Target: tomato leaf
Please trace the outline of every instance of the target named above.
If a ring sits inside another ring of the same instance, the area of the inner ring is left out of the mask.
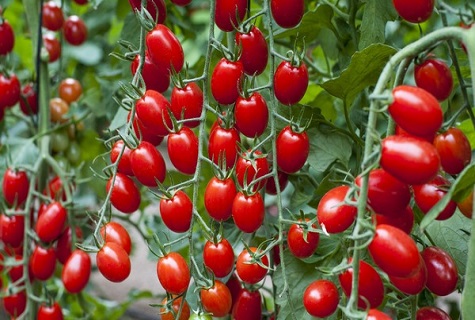
[[[373,43],[385,43],[385,26],[387,21],[396,19],[396,13],[390,0],[367,0],[366,3],[361,24],[361,36],[359,46],[360,49],[364,49]]]
[[[328,132],[324,133],[317,129],[311,128],[308,133],[310,137],[312,137],[308,162],[318,173],[324,173],[334,162],[339,162],[347,168],[352,152],[352,141],[347,137],[335,132]]]

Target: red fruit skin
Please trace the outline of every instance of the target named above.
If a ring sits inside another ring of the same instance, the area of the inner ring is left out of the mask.
[[[64,21],[64,17],[63,13],[62,8],[57,5],[55,1],[48,1],[43,4],[42,11],[42,18],[43,26],[49,30],[54,31],[58,31],[63,27]]]
[[[265,214],[265,208],[263,200],[261,194],[257,193],[251,196],[247,196],[241,192],[238,192],[235,197],[233,201],[232,210],[232,214],[234,222],[238,228],[242,231],[247,233],[251,233],[257,231],[262,224],[264,220]]]
[[[234,264],[234,253],[233,249],[231,245],[227,240],[223,238],[220,242],[214,243],[210,241],[207,241],[203,250],[203,260],[205,265],[213,271],[216,277],[221,278],[225,277],[232,271]]]
[[[135,135],[143,141],[146,141],[150,143],[155,146],[158,146],[163,140],[163,136],[160,136],[155,134],[148,128],[144,126],[142,122],[138,117],[136,113],[132,121],[133,125],[133,128]],[[127,121],[130,121],[131,116],[131,112],[129,112],[127,117]]]
[[[223,57],[217,64],[214,69],[211,78],[211,91],[214,98],[219,104],[228,105],[235,103],[239,96],[239,92],[241,87],[244,76],[243,66],[241,61],[230,61]]]
[[[170,100],[171,100],[171,110],[176,119],[181,120],[183,112],[183,119],[192,119],[200,117],[203,109],[204,98],[203,93],[201,89],[195,82],[191,82],[186,84],[183,88],[173,87]],[[201,123],[197,120],[192,121],[187,121],[183,124],[191,128],[197,127]]]
[[[314,253],[318,246],[320,235],[316,232],[307,232],[305,238],[304,227],[298,224],[292,224],[287,234],[287,241],[288,247],[291,252],[295,257],[300,258],[305,258],[309,257]],[[317,226],[312,225],[313,229]],[[307,223],[310,219],[306,219]],[[298,221],[301,222],[301,220]]]
[[[22,290],[22,291],[12,294],[3,297],[3,307],[7,314],[11,316],[13,320],[14,319],[18,316],[22,315],[25,311],[27,302],[27,298],[25,290]]]
[[[61,235],[56,242],[56,255],[57,259],[63,266],[71,255],[72,251],[72,232],[70,227],[67,227],[65,231]],[[82,231],[78,226],[75,229],[76,239],[79,243],[83,237]]]
[[[339,293],[337,288],[335,284],[328,280],[318,280],[311,283],[306,289],[303,295],[303,303],[305,308],[309,314],[315,317],[322,318],[327,317],[333,314],[336,310],[338,306],[339,300]]]
[[[224,221],[228,219],[232,216],[232,207],[234,199],[237,193],[236,187],[233,180],[229,178],[222,180],[218,179],[217,177],[213,177],[209,182],[205,190],[204,199],[205,207],[209,215],[214,219],[218,221]]]
[[[244,288],[243,288],[238,295],[234,303],[232,311],[232,320],[262,320],[262,308],[261,295],[259,291],[250,291]]]
[[[131,162],[133,171],[135,176],[139,182],[146,186],[151,187],[157,186],[156,178],[161,184],[165,180],[166,172],[166,165],[162,155],[152,144],[145,141],[142,141],[136,149],[135,148],[131,155]]]
[[[174,252],[170,252],[170,253],[163,257],[158,259],[157,266],[157,275],[160,283],[167,292],[173,294],[179,295],[186,291],[188,287],[191,277],[189,268],[184,258],[178,253]]]
[[[458,269],[456,264],[452,257],[445,251],[437,247],[428,247],[423,250],[421,254],[427,268],[427,280],[426,287],[433,293],[439,296],[446,296],[456,290],[458,279]]]
[[[125,145],[123,140],[117,140],[114,144],[112,148],[110,153],[110,157],[111,163],[115,163],[117,160],[122,151],[122,155],[117,168],[119,172],[129,176],[133,176],[133,172],[132,167],[130,161],[130,157],[132,150],[128,147]],[[123,153],[122,149],[124,149]]]
[[[166,68],[162,68],[152,63],[149,57],[148,50],[145,54],[145,61],[142,70],[142,76],[146,86],[146,90],[154,90],[161,93],[165,92],[168,88],[170,84],[170,76],[168,71]],[[136,55],[134,59],[131,64],[131,72],[134,76],[139,66],[140,60],[140,55]]]
[[[387,314],[376,309],[370,309],[367,316],[366,320],[392,320],[392,318],[388,315]]]
[[[405,20],[412,23],[420,23],[425,21],[429,19],[433,11],[434,5],[434,0],[418,0],[414,1],[398,0],[393,0],[393,4],[396,10],[401,17]]]
[[[22,88],[20,102],[20,108],[21,110],[25,115],[36,114],[38,113],[38,105],[36,89],[35,89],[33,84],[32,83],[28,83]]]
[[[450,186],[450,182],[441,176],[439,175],[431,181],[425,184],[421,185],[417,185],[413,186],[414,198],[417,205],[425,215],[448,193],[442,188]],[[446,220],[453,216],[457,207],[456,201],[450,200],[446,207],[440,212],[436,219],[439,220]]]
[[[249,253],[248,249],[244,249],[239,255],[236,262],[236,272],[240,279],[244,282],[250,284],[255,284],[262,280],[267,274],[268,270],[255,262],[250,263],[252,258],[251,254]],[[265,266],[269,266],[269,263],[267,255],[261,256],[261,263]],[[258,252],[258,248],[254,247],[250,247],[249,250],[254,253]]]
[[[304,96],[308,87],[309,77],[307,66],[302,62],[300,66],[292,66],[290,62],[286,61],[282,61],[277,68],[274,75],[274,93],[279,102],[288,106],[298,103]]]
[[[277,24],[283,28],[292,28],[298,25],[302,19],[304,13],[305,7],[304,0],[271,0],[271,13],[274,20]]]
[[[288,183],[288,174],[278,170],[277,174],[280,192],[282,192],[286,187]],[[275,195],[277,194],[277,190],[274,178],[270,177],[272,178],[267,179],[266,188],[265,187],[265,192],[270,195]]]
[[[231,311],[232,303],[232,298],[231,293],[227,286],[219,280],[215,280],[214,286],[209,289],[201,289],[200,294],[201,300],[204,308],[206,312],[210,312],[214,317],[223,317],[227,315]]]
[[[65,208],[58,202],[52,202],[47,206],[42,214],[38,217],[35,230],[40,240],[47,243],[56,240],[61,234],[64,230],[65,225],[67,220],[67,212]]]
[[[88,33],[87,27],[82,19],[77,16],[71,16],[65,21],[63,29],[64,37],[68,43],[74,46],[78,46],[82,44],[86,41]]]
[[[209,139],[208,150],[208,158],[216,164],[218,164],[225,159],[226,168],[228,169],[232,168],[235,164],[238,156],[238,145],[241,141],[239,133],[235,128],[225,129],[218,125],[218,126],[211,130]]]
[[[132,248],[132,242],[129,234],[127,230],[120,224],[116,222],[112,221],[101,227],[100,232],[101,236],[105,242],[114,242],[120,245],[126,252],[129,256]]]
[[[471,162],[472,156],[470,143],[466,135],[458,128],[453,127],[436,136],[433,143],[438,152],[439,153],[443,170],[449,174],[453,175],[458,174]]]
[[[96,255],[96,264],[99,270],[103,276],[107,279],[112,282],[121,282],[128,278],[131,270],[131,264],[130,259],[127,253],[122,246],[116,243],[112,242],[106,242]]]
[[[47,34],[43,36],[43,43],[45,48],[48,53],[49,57],[49,63],[57,61],[60,57],[62,52],[61,45],[59,41],[56,37],[56,36],[51,34]]]
[[[253,92],[249,98],[239,96],[236,101],[234,109],[235,123],[236,128],[244,135],[251,138],[258,137],[263,134],[268,124],[268,118],[269,114],[267,104],[262,95],[257,92]]]
[[[63,320],[64,318],[61,307],[58,303],[59,302],[54,302],[53,305],[49,306],[43,303],[39,308],[38,311],[37,316],[37,320]]]
[[[19,248],[23,242],[24,236],[24,215],[14,215],[8,216],[5,214],[0,214],[0,238],[4,245],[9,246],[13,248]]]
[[[388,216],[377,214],[373,214],[373,221],[375,221],[376,225],[386,224],[400,229],[406,233],[410,234],[414,225],[414,214],[412,208],[408,206],[396,216]]]
[[[390,281],[397,289],[406,294],[411,295],[416,295],[420,293],[425,288],[427,281],[427,269],[424,261],[421,257],[420,265],[418,271],[411,276],[406,278],[404,278],[389,276]]]
[[[18,208],[24,203],[28,196],[29,190],[29,180],[26,172],[22,170],[16,170],[11,168],[7,168],[4,173],[3,178],[2,188],[3,196],[8,205],[11,206],[15,203]]]
[[[453,78],[450,69],[445,62],[437,59],[426,59],[423,63],[415,65],[414,72],[415,81],[417,86],[424,89],[430,93],[440,101],[447,99],[451,94],[453,86]]]
[[[32,255],[30,257],[30,268],[31,272],[36,279],[44,281],[50,278],[54,274],[56,263],[56,254],[54,248],[50,247],[51,248],[44,248],[38,245],[37,245],[33,251]]]
[[[265,157],[260,151],[256,151],[252,153],[248,151],[238,158],[235,169],[236,175],[236,179],[240,187],[244,188],[245,185],[250,185],[253,181],[258,179],[268,174],[269,172],[269,166],[266,154]],[[265,179],[253,185],[252,190],[255,191],[259,190],[266,185],[266,179]]]
[[[164,0],[147,0],[146,8],[154,20],[158,24],[163,24],[165,21],[167,16],[167,12],[166,7]],[[132,10],[136,10],[140,11],[141,9],[141,0],[129,0],[129,2],[132,8]]]
[[[182,233],[188,231],[190,227],[193,213],[193,205],[191,200],[186,193],[180,190],[173,195],[171,199],[166,198],[160,199],[160,211],[161,217],[165,225],[172,231],[178,233]]]
[[[265,69],[267,65],[269,55],[267,42],[264,36],[258,27],[252,26],[249,32],[247,33],[236,32],[235,39],[236,45],[241,47],[239,59],[243,65],[244,72],[250,76],[261,74]]]
[[[159,92],[152,90],[147,90],[143,96],[138,100],[136,102],[136,112],[138,117],[142,123],[149,131],[158,136],[166,136],[169,132],[167,128],[172,128],[172,123],[167,111],[170,107],[170,102]]]
[[[355,207],[343,204],[343,202],[349,190],[349,186],[340,186],[330,190],[322,197],[317,208],[317,216],[319,224],[325,227],[326,231],[329,233],[339,233],[344,231],[352,225],[356,217],[357,212],[357,208]]]
[[[13,50],[15,39],[14,33],[12,28],[8,21],[4,20],[0,25],[0,35],[2,36],[2,40],[0,43],[0,55],[5,55],[9,53]]]
[[[416,320],[452,320],[450,316],[444,311],[443,310],[436,307],[429,306],[418,309],[416,313]]]
[[[289,174],[295,173],[301,169],[307,161],[310,149],[310,144],[307,132],[301,132],[301,133],[293,131],[290,126],[287,126],[282,129],[278,135],[276,140],[277,164],[280,170]]]
[[[157,24],[154,29],[149,32],[146,36],[146,43],[150,60],[157,66],[170,72],[173,68],[177,73],[180,72],[184,64],[184,53],[180,42],[174,33],[166,26],[162,24]]]
[[[215,23],[218,27],[220,29],[227,32],[233,31],[243,21],[245,16],[248,9],[248,0],[216,0],[215,19]]]
[[[8,75],[11,77],[8,77],[2,73],[0,73],[0,92],[2,93],[0,96],[0,109],[3,109],[12,107],[20,100],[21,88],[20,82],[15,74],[11,73]]]
[[[178,132],[169,134],[167,142],[168,155],[174,167],[180,172],[184,174],[193,175],[195,172],[198,159],[199,143],[198,138],[194,132],[188,127],[182,127]]]
[[[82,291],[86,286],[89,280],[91,272],[91,260],[88,254],[81,250],[77,249],[72,252],[72,253],[64,265],[62,273],[62,281],[66,290],[70,293],[78,293]]]
[[[122,173],[118,172],[115,178],[114,184],[112,187],[111,203],[116,209],[124,213],[129,214],[134,212],[139,209],[141,201],[141,196],[139,190],[132,179]],[[108,192],[111,187],[112,181],[112,176],[108,181],[106,185],[106,191]]]

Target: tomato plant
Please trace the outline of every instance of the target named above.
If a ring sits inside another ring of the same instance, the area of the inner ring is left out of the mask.
[[[185,301],[184,302],[182,297],[179,297],[175,298],[171,301],[172,305],[172,310],[167,311],[166,307],[160,309],[160,313],[161,319],[166,320],[176,320],[177,318],[175,316],[179,311],[182,304],[183,302],[183,307],[182,307],[180,316],[178,319],[180,320],[184,320],[191,319],[190,316],[190,309],[188,304],[185,299]],[[161,303],[163,304],[161,305],[168,305],[166,304],[171,302],[166,299],[168,298],[164,298]]]
[[[268,108],[265,100],[260,93],[253,93],[248,97],[238,97],[235,103],[234,109],[235,125],[239,132],[247,137],[252,138],[262,135],[268,124]]]
[[[218,221],[224,221],[231,218],[234,199],[237,193],[236,187],[233,180],[230,178],[220,179],[214,176],[208,183],[205,190],[204,195],[204,205],[209,215],[214,219]]]

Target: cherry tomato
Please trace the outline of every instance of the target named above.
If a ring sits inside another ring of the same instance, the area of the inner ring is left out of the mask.
[[[265,214],[265,209],[264,202],[260,193],[256,193],[252,195],[247,195],[241,192],[238,192],[235,197],[233,201],[232,210],[232,214],[235,225],[242,231],[247,233],[251,233],[257,231],[262,224],[264,220]]]
[[[288,183],[288,174],[278,170],[277,174],[280,192],[282,192],[286,187]],[[277,190],[274,178],[272,177],[268,179],[267,180],[265,192],[270,195],[275,195],[277,194]]]
[[[0,109],[10,108],[16,104],[20,100],[21,88],[20,82],[15,74],[11,73],[8,76],[0,72],[0,92],[2,93],[0,96]]]
[[[323,226],[328,233],[339,233],[344,231],[350,227],[355,220],[357,212],[357,208],[343,203],[350,189],[348,186],[340,186],[330,190],[323,196],[318,205],[317,210],[317,216],[319,224]]]
[[[269,114],[267,104],[261,94],[257,92],[253,92],[250,97],[238,97],[234,107],[235,126],[245,136],[250,138],[259,137],[264,132],[267,127]]]
[[[232,210],[233,202],[237,192],[234,182],[231,178],[226,178],[222,180],[214,176],[208,183],[205,190],[204,197],[204,204],[207,211],[210,216],[214,219],[221,222],[226,220],[230,218],[232,214]]]
[[[277,137],[276,141],[277,163],[278,166],[281,171],[291,174],[300,170],[305,163],[308,157],[310,146],[308,136],[306,132],[297,132],[292,129],[291,126],[285,126],[280,132]]]
[[[57,5],[55,1],[48,1],[43,4],[42,11],[42,18],[43,26],[49,30],[54,31],[58,31],[63,27],[64,21],[64,17],[62,9]]]
[[[176,73],[180,72],[184,64],[184,53],[180,42],[172,31],[166,26],[162,24],[157,24],[153,30],[146,35],[146,43],[150,59],[156,65],[161,68],[169,71],[173,68]]]
[[[457,203],[457,206],[464,216],[465,216],[470,219],[472,219],[473,213],[473,202],[474,194],[472,191],[469,195],[460,202]]]
[[[111,163],[115,163],[117,160],[121,152],[122,152],[122,155],[119,161],[117,169],[119,172],[129,176],[133,176],[133,172],[130,160],[130,156],[132,152],[130,148],[126,146],[123,140],[117,140],[114,144],[112,148],[110,153],[110,157]],[[124,150],[123,153],[122,148]]]
[[[242,285],[240,281],[237,277],[235,273],[233,273],[230,277],[226,283],[226,285],[229,289],[231,293],[233,303],[233,307],[241,291],[243,290]]]
[[[144,126],[142,122],[138,117],[136,113],[135,112],[135,116],[134,116],[132,121],[133,125],[133,129],[136,136],[142,140],[150,143],[155,146],[158,146],[163,140],[163,136],[159,136],[155,134],[148,128]],[[130,121],[131,115],[130,111],[128,114],[127,121]]]
[[[0,214],[0,238],[5,245],[15,248],[20,247],[23,242],[24,234],[24,215],[14,215],[8,216],[5,214]]]
[[[227,129],[218,125],[213,129],[211,130],[209,138],[208,151],[208,156],[210,160],[219,165],[221,161],[225,161],[226,169],[232,168],[236,162],[238,154],[238,145],[241,141],[238,131],[234,127]]]
[[[402,136],[389,136],[383,140],[382,145],[380,164],[383,169],[402,182],[410,185],[427,183],[437,175],[440,165],[440,158],[434,146],[426,141],[417,138]]]
[[[43,194],[55,200],[61,200],[66,201],[67,199],[65,188],[62,181],[59,176],[54,176],[48,183],[48,184],[47,188],[43,191]],[[75,188],[72,184],[71,189]]]
[[[386,224],[400,229],[406,233],[410,234],[414,225],[414,213],[411,207],[408,205],[405,209],[398,213],[398,215],[392,216],[383,215],[379,214],[373,214],[373,221],[375,221],[376,225]]]
[[[446,63],[440,60],[432,58],[428,58],[420,64],[416,64],[414,70],[414,74],[416,85],[421,88],[424,89],[430,93],[440,101],[447,99],[451,94],[453,86],[453,78],[450,69]]]
[[[236,165],[236,178],[240,186],[244,188],[249,185],[256,180],[268,174],[269,172],[269,165],[267,159],[267,155],[263,155],[259,150],[252,152],[249,150],[238,158]],[[260,189],[265,186],[267,179],[261,180],[258,183],[253,185],[252,190],[256,191]]]
[[[392,320],[392,318],[390,316],[383,312],[376,309],[370,309],[368,312],[368,314],[366,320]]]
[[[171,107],[169,101],[159,92],[152,90],[147,90],[143,96],[138,100],[136,102],[136,112],[138,117],[145,127],[147,127],[154,135],[165,136],[169,133],[168,128],[173,127],[167,110]]]
[[[107,279],[112,282],[121,282],[128,278],[131,270],[131,263],[128,254],[121,245],[114,242],[106,242],[103,246],[98,252],[96,256],[96,264],[101,274]]]
[[[157,24],[163,24],[166,18],[167,14],[166,6],[164,0],[147,0],[147,3],[146,8],[154,20]],[[129,0],[129,2],[133,10],[138,10],[140,13],[141,7],[141,0]]]
[[[420,138],[432,144],[435,137],[434,133],[433,135],[432,133],[426,136],[417,136],[409,133],[400,127],[401,126],[396,125],[395,132],[396,135],[405,136],[415,137]]]
[[[162,155],[152,144],[145,141],[142,141],[137,148],[132,151],[130,158],[133,172],[138,181],[144,185],[149,187],[153,187],[157,186],[157,179],[161,184],[165,180],[166,172],[166,165]]]
[[[152,63],[147,50],[145,53],[145,61],[142,70],[142,76],[146,86],[146,90],[154,90],[161,93],[165,92],[168,88],[170,84],[170,76],[168,70],[165,68],[160,67]],[[131,72],[134,76],[139,66],[140,60],[140,55],[136,55],[134,59],[131,64]]]
[[[76,4],[80,5],[84,5],[88,3],[88,0],[73,0]]]
[[[306,258],[311,256],[315,251],[318,246],[320,235],[319,237],[319,233],[306,230],[306,228],[299,224],[292,224],[287,234],[287,241],[288,247],[291,252],[295,257],[302,258]],[[313,224],[311,224],[313,228],[317,227]],[[305,219],[306,222],[310,221],[309,219]],[[303,222],[300,219],[299,222]]]
[[[23,256],[17,253],[13,255],[15,260],[14,264],[16,264],[10,268],[8,272],[9,280],[10,278],[11,283],[14,283],[20,280],[23,276],[24,275],[23,270]]]
[[[171,93],[171,110],[176,119],[185,119],[185,120],[198,118],[202,116],[201,115],[203,108],[204,97],[201,88],[194,82],[188,83],[182,88],[175,86]],[[183,122],[185,123],[183,124],[189,127],[194,127],[198,126],[200,122],[197,120]]]
[[[239,96],[239,91],[241,90],[242,82],[244,78],[243,64],[239,61],[230,61],[223,57],[217,64],[214,69],[211,78],[211,91],[214,98],[219,104],[227,105],[235,103]]]
[[[439,308],[430,306],[426,306],[417,310],[416,315],[416,320],[452,320],[452,319],[446,312]]]
[[[61,45],[57,37],[53,34],[47,34],[43,35],[43,44],[48,54],[48,62],[53,62],[57,61],[60,57],[62,52]]]
[[[236,45],[240,47],[239,61],[241,61],[245,73],[251,76],[261,74],[265,69],[267,65],[269,55],[267,42],[263,34],[258,27],[252,26],[248,32],[236,32],[235,39]]]
[[[292,28],[298,25],[302,19],[304,13],[305,7],[304,0],[271,0],[271,13],[274,20],[278,25],[284,28]]]
[[[38,309],[37,316],[37,320],[62,320],[64,319],[63,314],[61,307],[58,303],[59,302],[55,302],[50,306],[44,303],[40,305]]]
[[[71,256],[73,244],[75,248],[75,244],[73,242],[72,231],[70,227],[67,227],[65,231],[61,235],[56,242],[56,255],[57,259],[61,264],[65,264],[68,259]],[[75,227],[75,238],[77,242],[81,241],[83,236],[82,231],[79,227]]]
[[[124,174],[117,172],[114,183],[112,187],[111,202],[114,207],[121,212],[129,214],[134,212],[139,209],[141,201],[141,197],[140,192],[133,180]],[[108,181],[106,185],[106,191],[109,192],[112,182],[112,176]]]
[[[132,246],[132,242],[129,234],[127,230],[119,223],[112,221],[101,227],[100,232],[101,236],[106,244],[108,242],[113,242],[121,246],[129,256]]]
[[[186,127],[182,127],[178,132],[174,133],[170,133],[167,142],[168,154],[171,162],[176,169],[182,173],[186,174],[191,175],[195,173],[198,159],[198,144],[199,146],[198,138],[194,132],[190,128]]]
[[[78,100],[82,93],[83,92],[82,87],[79,81],[73,78],[66,78],[60,82],[58,90],[59,96],[61,98],[69,104]]]
[[[26,200],[28,196],[29,190],[29,180],[27,174],[24,170],[18,170],[11,168],[7,168],[3,176],[2,188],[3,196],[8,205],[12,206],[14,203],[17,206],[21,206]]]
[[[420,263],[420,257],[417,246],[413,239],[403,231],[389,225],[380,225],[376,227],[376,232],[368,248],[370,254],[377,266],[387,273],[389,276],[402,277],[409,277],[414,274],[418,270]]]
[[[62,99],[58,97],[57,97],[50,99],[49,103],[50,113],[50,118],[52,122],[64,122],[68,119],[66,119],[66,115],[69,111],[69,106],[67,102]]]
[[[30,269],[32,274],[36,279],[44,281],[52,277],[54,273],[56,264],[56,254],[54,248],[44,248],[37,244],[30,257]]]
[[[160,258],[157,263],[157,275],[160,283],[167,292],[178,295],[183,293],[187,290],[190,280],[190,271],[188,266],[185,260],[179,253],[175,252],[170,252],[170,253]]]
[[[170,199],[166,198],[162,198],[160,201],[160,211],[161,217],[164,223],[170,230],[174,232],[181,233],[188,231],[190,227],[193,213],[193,205],[191,200],[187,194],[181,190],[178,190]]]
[[[163,320],[186,320],[191,319],[190,316],[190,309],[188,304],[186,300],[183,302],[183,305],[179,319],[174,316],[177,315],[180,309],[180,307],[182,303],[183,298],[180,296],[181,297],[173,298],[173,299],[171,307],[173,311],[169,310],[168,310],[164,307],[160,308],[160,319]],[[162,301],[161,303],[162,305],[166,305],[168,301],[169,300],[165,297]]]
[[[311,316],[316,317],[323,318],[328,317],[333,314],[336,310],[338,306],[339,302],[339,293],[337,288],[335,284],[328,280],[316,280],[309,285],[306,289],[303,295],[303,303],[306,310]]]
[[[417,205],[421,210],[425,214],[429,212],[448,192],[443,189],[450,186],[450,182],[441,176],[439,174],[438,176],[426,184],[413,186],[414,196],[415,201]],[[446,207],[440,212],[436,219],[439,220],[445,220],[450,218],[455,212],[457,205],[454,201],[450,200]]]
[[[7,295],[3,297],[3,307],[7,314],[14,318],[16,318],[23,314],[24,310],[25,312],[27,302],[27,298],[25,290],[23,290],[16,293],[14,293]]]
[[[396,10],[401,17],[405,20],[409,22],[416,23],[420,23],[425,21],[429,19],[433,11],[434,5],[434,0],[419,0],[415,1],[399,0],[393,0],[393,4]]]
[[[428,247],[423,250],[421,254],[427,268],[427,280],[426,287],[433,293],[439,296],[445,296],[456,290],[458,279],[458,271],[456,263],[448,253],[442,249],[437,247]]]
[[[62,272],[62,281],[66,290],[70,293],[78,293],[82,291],[86,286],[89,280],[91,272],[91,260],[88,254],[81,250],[75,249],[65,263]]]
[[[296,66],[287,61],[282,61],[277,68],[274,75],[274,92],[277,99],[282,104],[290,106],[299,102],[305,94],[307,89],[309,78],[307,66],[303,62],[298,66]]]
[[[427,281],[427,269],[424,261],[421,257],[421,261],[417,271],[414,275],[404,278],[390,276],[389,278],[391,282],[397,289],[406,294],[411,295],[416,295],[420,293],[425,288]]]
[[[213,287],[206,289],[201,289],[200,294],[201,302],[205,311],[211,313],[215,317],[223,317],[230,313],[232,305],[232,297],[230,292],[227,286],[219,280],[215,280]]]
[[[208,240],[205,244],[203,251],[203,259],[205,266],[212,270],[216,277],[221,278],[225,277],[232,271],[234,264],[234,252],[232,247],[230,243],[224,237],[221,240],[215,243]]]
[[[21,111],[26,115],[35,114],[39,113],[38,112],[38,98],[36,90],[33,83],[28,83],[23,87],[21,91],[20,106]]]
[[[65,208],[58,202],[52,202],[47,206],[42,214],[38,218],[36,225],[35,230],[40,240],[44,242],[50,242],[57,239],[63,231],[67,220],[67,212]]]
[[[0,55],[6,55],[12,51],[14,46],[15,40],[15,36],[13,30],[11,26],[7,20],[1,19],[4,20],[0,22],[0,37],[2,40],[2,42],[0,42]]]
[[[254,259],[250,252],[245,248],[239,255],[236,262],[236,270],[237,274],[242,281],[249,284],[255,284],[261,281],[267,274],[267,269],[257,263]],[[269,263],[267,255],[261,257],[259,263],[267,267],[269,266]],[[254,247],[250,247],[249,250],[254,254],[258,254],[258,248]]]
[[[78,46],[82,44],[86,41],[88,33],[87,27],[84,22],[80,17],[74,15],[69,17],[64,24],[63,31],[65,39],[68,43],[74,46]]]
[[[233,306],[232,313],[232,319],[237,320],[262,320],[262,308],[261,295],[258,290],[254,291],[250,291],[244,288],[239,292],[239,293]]]
[[[248,9],[248,0],[216,0],[215,17],[215,24],[222,30],[228,32],[232,31],[239,26],[239,24],[243,21]]]
[[[433,143],[439,154],[441,160],[441,164],[444,171],[452,175],[458,174],[471,162],[472,156],[471,147],[467,137],[460,129],[453,127],[436,136]]]

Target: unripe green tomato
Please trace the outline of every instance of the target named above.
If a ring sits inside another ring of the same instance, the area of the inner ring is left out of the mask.
[[[189,319],[190,320],[212,320],[212,316],[207,314],[192,314]]]
[[[63,152],[67,150],[69,146],[69,138],[65,130],[59,130],[61,131],[56,131],[51,134],[51,138],[50,143],[52,150],[57,153]]]
[[[54,156],[55,161],[56,161],[60,168],[66,171],[69,171],[71,166],[68,159],[63,155],[61,155],[59,154]]]
[[[72,142],[71,142],[68,149],[67,150],[66,155],[68,160],[70,161],[71,165],[76,166],[81,162],[81,152],[79,144],[75,141],[74,141]]]

